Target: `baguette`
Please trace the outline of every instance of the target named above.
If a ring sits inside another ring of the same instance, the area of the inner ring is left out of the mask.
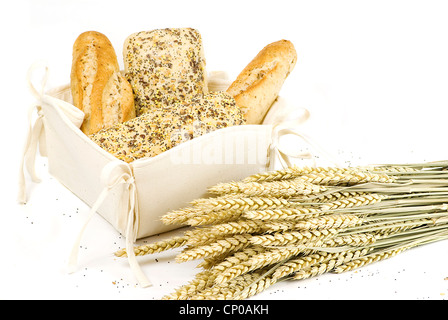
[[[100,131],[90,136],[93,142],[119,159],[128,163],[144,158],[155,156],[184,142],[207,133],[218,129],[236,125],[241,125],[245,123],[241,110],[236,106],[235,101],[230,95],[224,92],[213,92],[205,95],[196,97],[190,100],[167,107],[160,107],[128,121]]]
[[[117,123],[127,121],[135,116],[135,109],[132,88],[125,78],[121,75],[117,58],[115,51],[110,41],[104,34],[94,31],[88,31],[79,35],[73,46],[73,56],[71,73],[70,78],[71,89],[74,105],[84,112],[85,117],[80,129],[86,134],[89,135]]]
[[[241,108],[246,120],[246,124],[261,124],[273,103],[277,98],[280,90],[285,80],[295,66],[297,59],[297,53],[292,43],[287,40],[282,40],[272,43],[263,48],[257,55],[241,72],[232,84],[228,87],[227,92],[234,97],[237,105]]]
[[[123,55],[125,70],[125,75],[132,87],[134,92],[137,117],[155,108],[169,106],[193,98],[198,95],[202,95],[208,92],[207,86],[204,54],[201,35],[196,29],[188,28],[167,28],[148,31],[143,31],[132,34],[126,38],[123,47]]]

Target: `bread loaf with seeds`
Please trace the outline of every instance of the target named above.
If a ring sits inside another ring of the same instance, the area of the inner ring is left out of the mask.
[[[143,31],[132,34],[126,38],[123,48],[123,54],[125,74],[133,89],[137,114],[139,116],[155,108],[170,106],[179,102],[191,99],[198,95],[202,95],[208,92],[207,85],[204,53],[201,34],[195,29],[189,28],[168,28],[149,31]]]
[[[155,156],[180,144],[181,143],[215,130],[231,126],[244,124],[245,120],[241,111],[236,105],[234,98],[224,92],[213,92],[202,96],[198,96],[182,103],[178,102],[173,106],[162,106],[126,122],[98,132],[89,137],[102,148],[112,154],[117,158],[128,163],[140,159]]]

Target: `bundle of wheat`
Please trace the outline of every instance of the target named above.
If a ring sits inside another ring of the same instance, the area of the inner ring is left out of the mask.
[[[241,181],[224,183],[211,187],[209,191],[217,196],[194,200],[189,207],[167,213],[161,218],[165,224],[180,224],[191,226],[183,235],[151,244],[135,247],[135,255],[143,255],[180,247],[185,247],[175,258],[179,262],[201,259],[199,266],[204,269],[192,280],[163,299],[245,299],[262,291],[279,281],[304,279],[327,272],[339,273],[355,269],[370,263],[386,259],[413,247],[448,238],[448,160],[430,163],[369,166],[346,168],[304,168],[294,167],[250,176]],[[126,251],[120,250],[115,255],[125,257]]]

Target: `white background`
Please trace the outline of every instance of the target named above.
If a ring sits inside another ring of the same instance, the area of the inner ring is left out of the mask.
[[[124,246],[124,239],[100,217],[94,217],[83,239],[78,273],[68,275],[65,271],[66,257],[89,208],[48,174],[44,159],[38,158],[36,168],[43,181],[30,187],[30,200],[24,207],[16,204],[17,176],[27,125],[27,110],[34,100],[27,87],[26,74],[29,66],[37,60],[46,60],[50,70],[48,88],[69,83],[72,44],[78,35],[86,30],[97,30],[107,35],[115,47],[121,64],[121,49],[124,39],[133,32],[169,27],[194,27],[200,31],[203,38],[208,70],[227,70],[232,78],[268,43],[282,39],[292,40],[298,53],[298,63],[282,89],[281,95],[293,106],[308,108],[312,117],[303,129],[327,150],[348,164],[360,164],[426,161],[448,159],[447,137],[448,99],[448,3],[444,1],[288,1],[282,0],[228,1],[101,1],[15,0],[2,11],[1,27],[2,55],[1,95],[2,99],[1,145],[2,151],[2,209],[0,213],[0,242],[3,247],[0,259],[0,299],[158,299],[191,279],[197,271],[196,262],[179,264],[173,261],[177,251],[143,257],[140,262],[154,285],[145,289],[139,288],[124,259],[116,259],[112,252]],[[254,298],[272,299],[447,299],[448,292],[448,243],[444,241],[411,250],[392,259],[371,265],[357,271],[339,275],[329,274],[303,281],[280,283]],[[162,235],[148,241],[168,236]]]

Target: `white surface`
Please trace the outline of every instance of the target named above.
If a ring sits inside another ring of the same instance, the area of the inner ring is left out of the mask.
[[[291,40],[298,51],[298,63],[282,89],[282,96],[297,105],[311,110],[311,118],[304,127],[305,132],[319,141],[322,146],[348,164],[425,161],[448,159],[446,119],[448,115],[448,3],[440,1],[233,1],[219,2],[195,1],[118,1],[11,1],[5,19],[1,20],[3,73],[1,79],[3,114],[1,133],[3,155],[1,227],[0,240],[3,246],[0,268],[0,299],[158,299],[191,279],[198,270],[194,268],[197,262],[178,264],[174,262],[175,250],[139,260],[155,286],[146,289],[138,288],[125,259],[116,259],[112,252],[124,246],[124,239],[100,217],[95,217],[87,229],[80,253],[80,270],[68,276],[65,271],[66,258],[88,208],[74,196],[46,173],[45,161],[38,158],[37,170],[43,179],[42,183],[33,185],[29,203],[22,207],[15,203],[18,166],[27,125],[26,116],[28,107],[34,100],[27,90],[25,79],[28,66],[37,59],[47,60],[50,67],[49,87],[69,83],[72,44],[79,33],[88,30],[99,30],[110,38],[121,60],[121,45],[127,35],[137,31],[157,28],[191,26],[199,29],[203,37],[209,70],[228,70],[234,77],[264,45],[283,38]],[[302,281],[280,283],[254,298],[266,299],[447,299],[448,292],[448,243],[444,241],[411,250],[386,261],[380,262],[346,274],[328,274]]]

